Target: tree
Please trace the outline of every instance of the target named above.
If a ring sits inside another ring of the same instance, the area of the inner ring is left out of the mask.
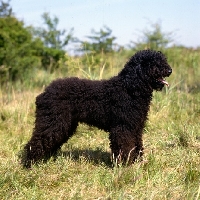
[[[49,13],[44,13],[42,16],[43,21],[45,26],[44,28],[36,28],[32,30],[35,37],[39,37],[43,41],[45,48],[41,55],[42,57],[42,64],[44,68],[52,72],[53,71],[57,68],[59,67],[59,61],[63,59],[65,55],[65,48],[69,43],[70,42],[76,40],[73,36],[73,29],[71,29],[67,34],[66,30],[58,30],[58,26],[59,20],[56,16],[53,18],[50,17]]]
[[[138,50],[143,49],[147,49],[160,50],[166,48],[172,41],[173,43],[172,34],[173,33],[166,33],[162,32],[162,29],[160,23],[156,23],[151,25],[152,30],[148,30],[148,29],[143,31],[143,35],[141,37],[138,42],[132,42],[134,45],[133,49],[134,48]]]
[[[38,39],[34,39],[28,28],[25,27],[23,22],[15,18],[12,13],[12,9],[9,4],[10,3],[5,3],[1,1],[0,8],[0,66],[0,83],[3,83],[9,81],[23,80],[27,73],[35,67],[40,65],[40,58],[38,53],[43,47],[42,41]]]
[[[7,2],[7,3],[1,0],[0,3],[1,3],[0,6],[0,17],[9,17],[13,15],[12,10],[12,9],[9,4],[10,1]]]
[[[37,39],[33,39],[30,33],[24,26],[23,22],[19,21],[14,17],[7,17],[3,18],[0,18],[0,31],[1,29],[0,36],[0,75],[1,80],[0,82],[4,82],[9,80],[13,81],[21,79],[22,80],[29,70],[34,67],[39,65],[40,61],[38,54],[38,52],[42,47],[42,42]]]
[[[102,52],[106,53],[113,52],[114,50],[114,40],[117,38],[113,36],[111,36],[112,32],[112,30],[106,26],[102,27],[104,28],[101,28],[99,32],[98,32],[94,30],[91,31],[92,35],[93,36],[88,36],[86,37],[90,39],[90,41],[86,41],[82,42],[83,50],[84,51],[88,53],[91,53],[98,54]]]

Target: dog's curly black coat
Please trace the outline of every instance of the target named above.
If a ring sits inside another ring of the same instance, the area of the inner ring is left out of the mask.
[[[22,161],[23,166],[29,168],[32,164],[49,158],[74,134],[79,122],[98,127],[98,128],[109,132],[110,146],[115,161],[124,163],[128,161],[130,163],[134,162],[137,157],[142,155],[143,148],[142,137],[142,133],[148,113],[152,96],[153,90],[161,90],[167,82],[163,78],[170,75],[172,71],[171,67],[169,66],[165,57],[162,53],[150,50],[143,50],[135,54],[125,65],[121,72],[116,76],[108,80],[95,81],[76,78],[70,78],[58,79],[52,82],[36,99],[36,115],[35,126],[32,137],[29,142],[25,145],[22,155]]]

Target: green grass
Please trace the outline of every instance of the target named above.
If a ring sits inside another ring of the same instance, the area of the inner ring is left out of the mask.
[[[200,199],[200,90],[199,86],[200,64],[200,53],[195,51],[178,50],[176,52],[170,51],[166,53],[170,56],[170,63],[173,68],[173,74],[168,80],[171,86],[161,92],[155,92],[151,107],[149,114],[149,118],[144,131],[144,156],[143,161],[137,162],[131,166],[127,167],[112,167],[110,159],[110,154],[108,134],[95,128],[80,124],[75,136],[71,138],[67,144],[63,145],[62,150],[55,161],[52,157],[48,163],[33,167],[31,170],[24,170],[19,163],[18,154],[22,147],[29,139],[32,133],[34,118],[35,104],[34,106],[35,97],[42,91],[42,87],[39,89],[20,89],[15,86],[9,89],[3,88],[0,92],[0,199],[69,199],[171,199],[188,199],[192,199],[196,200]],[[113,67],[120,60],[116,57],[111,58],[107,58],[109,64],[105,71],[105,77],[108,75],[107,70],[111,75],[116,73],[117,69]],[[47,82],[60,75],[58,74],[49,75]],[[82,67],[82,65],[76,60],[72,60],[75,66]],[[96,77],[100,77],[100,71],[92,73]],[[40,80],[47,75],[43,72],[37,76],[41,76]],[[81,71],[76,72],[79,76],[84,76]],[[88,72],[85,67],[84,71]]]

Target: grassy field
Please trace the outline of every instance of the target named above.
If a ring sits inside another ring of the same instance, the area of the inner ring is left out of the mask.
[[[41,87],[26,89],[14,86],[0,89],[0,199],[16,200],[21,199],[105,199],[169,199],[177,200],[192,199],[196,200],[200,199],[200,83],[199,79],[200,75],[200,52],[191,50],[181,49],[172,50],[165,51],[174,72],[168,80],[170,87],[165,89],[161,92],[155,92],[151,107],[149,114],[149,118],[144,131],[144,160],[136,163],[128,167],[113,167],[110,158],[110,151],[109,147],[108,134],[93,127],[89,127],[83,124],[79,125],[76,135],[70,139],[68,143],[63,146],[61,151],[56,160],[51,159],[48,163],[35,166],[30,170],[24,170],[19,163],[18,154],[22,147],[29,139],[31,135],[34,122],[35,103],[35,97],[44,89]],[[99,70],[98,77],[107,77],[116,74],[122,64],[126,60],[121,61],[119,55],[108,60],[109,64],[105,71]],[[91,71],[81,70],[81,64],[76,60],[70,60],[69,62],[78,68],[78,72],[70,72],[79,76],[91,76]],[[35,78],[41,80],[47,78],[47,75],[42,72]],[[60,75],[48,75],[48,82]]]

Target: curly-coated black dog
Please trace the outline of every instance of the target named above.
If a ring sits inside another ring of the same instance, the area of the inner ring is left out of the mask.
[[[164,78],[169,76],[172,72],[171,66],[169,66],[165,57],[162,53],[150,50],[143,50],[135,54],[125,65],[121,72],[117,75],[108,80],[95,81],[76,78],[70,78],[58,79],[52,82],[36,99],[36,116],[34,132],[29,142],[25,145],[22,156],[22,162],[23,166],[29,168],[33,163],[37,163],[42,160],[46,160],[56,153],[56,152],[75,132],[79,122],[98,127],[98,128],[109,132],[110,145],[113,157],[117,163],[132,163],[141,155],[143,150],[142,133],[148,113],[152,96],[153,90],[162,90],[163,86],[168,84]]]

